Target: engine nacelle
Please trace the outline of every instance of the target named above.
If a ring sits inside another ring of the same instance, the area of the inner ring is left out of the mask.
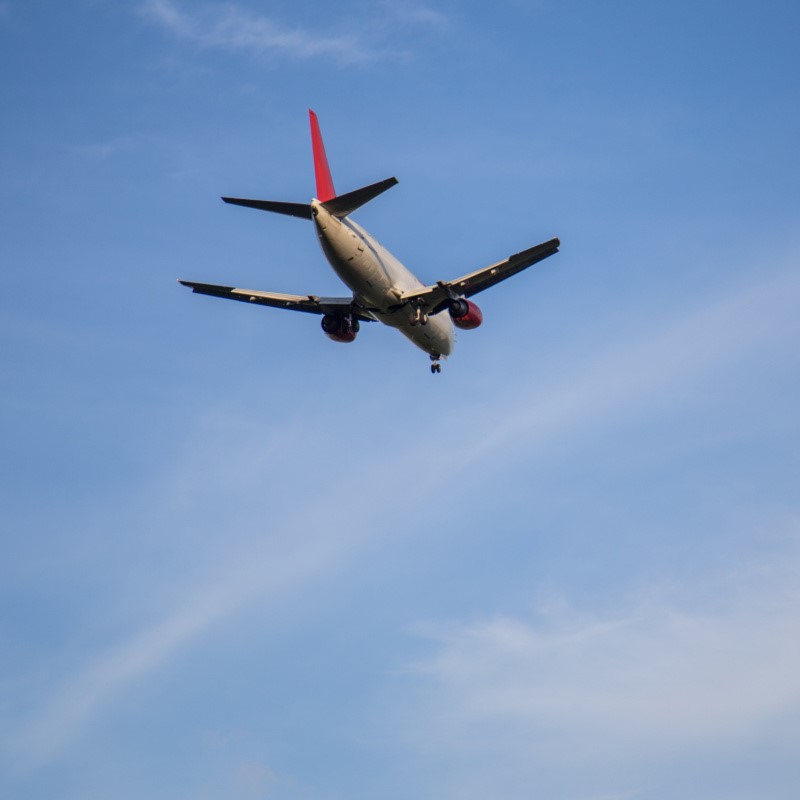
[[[321,326],[326,335],[331,339],[338,342],[349,343],[354,341],[359,330],[360,326],[358,319],[348,316],[339,316],[327,314],[322,317]]]
[[[479,307],[471,301],[463,298],[460,298],[452,301],[449,307],[449,312],[454,324],[461,329],[473,329],[478,327],[482,324],[483,316]]]

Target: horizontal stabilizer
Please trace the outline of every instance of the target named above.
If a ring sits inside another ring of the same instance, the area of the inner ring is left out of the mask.
[[[258,209],[275,213],[307,219],[312,219],[311,205],[285,202],[222,197],[221,199],[226,203]]]
[[[397,178],[393,177],[374,184],[335,197],[322,203],[325,209],[335,216],[340,218],[346,216],[398,183]]]

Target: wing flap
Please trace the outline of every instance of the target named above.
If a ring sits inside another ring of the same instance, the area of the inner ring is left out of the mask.
[[[362,308],[355,303],[352,297],[341,298],[335,297],[321,297],[313,295],[295,295],[210,284],[179,280],[180,284],[192,289],[194,293],[251,303],[259,305],[321,315],[326,314],[353,314],[363,321],[370,321],[374,319],[368,309]]]

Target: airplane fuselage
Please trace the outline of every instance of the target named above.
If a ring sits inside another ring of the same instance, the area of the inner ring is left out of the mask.
[[[454,344],[454,327],[448,313],[432,314],[423,325],[413,323],[407,306],[397,301],[405,294],[425,288],[424,284],[392,254],[349,217],[340,218],[330,213],[316,198],[311,204],[314,223],[323,253],[338,276],[353,292],[355,301],[370,312],[377,320],[395,328],[416,345],[433,357],[446,356],[452,352]]]

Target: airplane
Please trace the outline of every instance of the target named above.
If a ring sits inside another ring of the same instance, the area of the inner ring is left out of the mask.
[[[350,217],[351,213],[399,182],[394,177],[342,194],[335,191],[317,116],[313,110],[309,111],[317,196],[308,204],[227,197],[221,198],[224,202],[313,221],[322,251],[335,272],[353,293],[345,297],[322,297],[314,295],[293,295],[179,280],[195,293],[320,315],[322,329],[332,341],[348,343],[355,341],[361,322],[378,321],[396,329],[430,356],[432,374],[441,372],[440,360],[453,353],[455,328],[466,330],[477,328],[484,321],[480,308],[469,298],[558,252],[560,241],[554,238],[495,263],[452,280],[426,285]]]

